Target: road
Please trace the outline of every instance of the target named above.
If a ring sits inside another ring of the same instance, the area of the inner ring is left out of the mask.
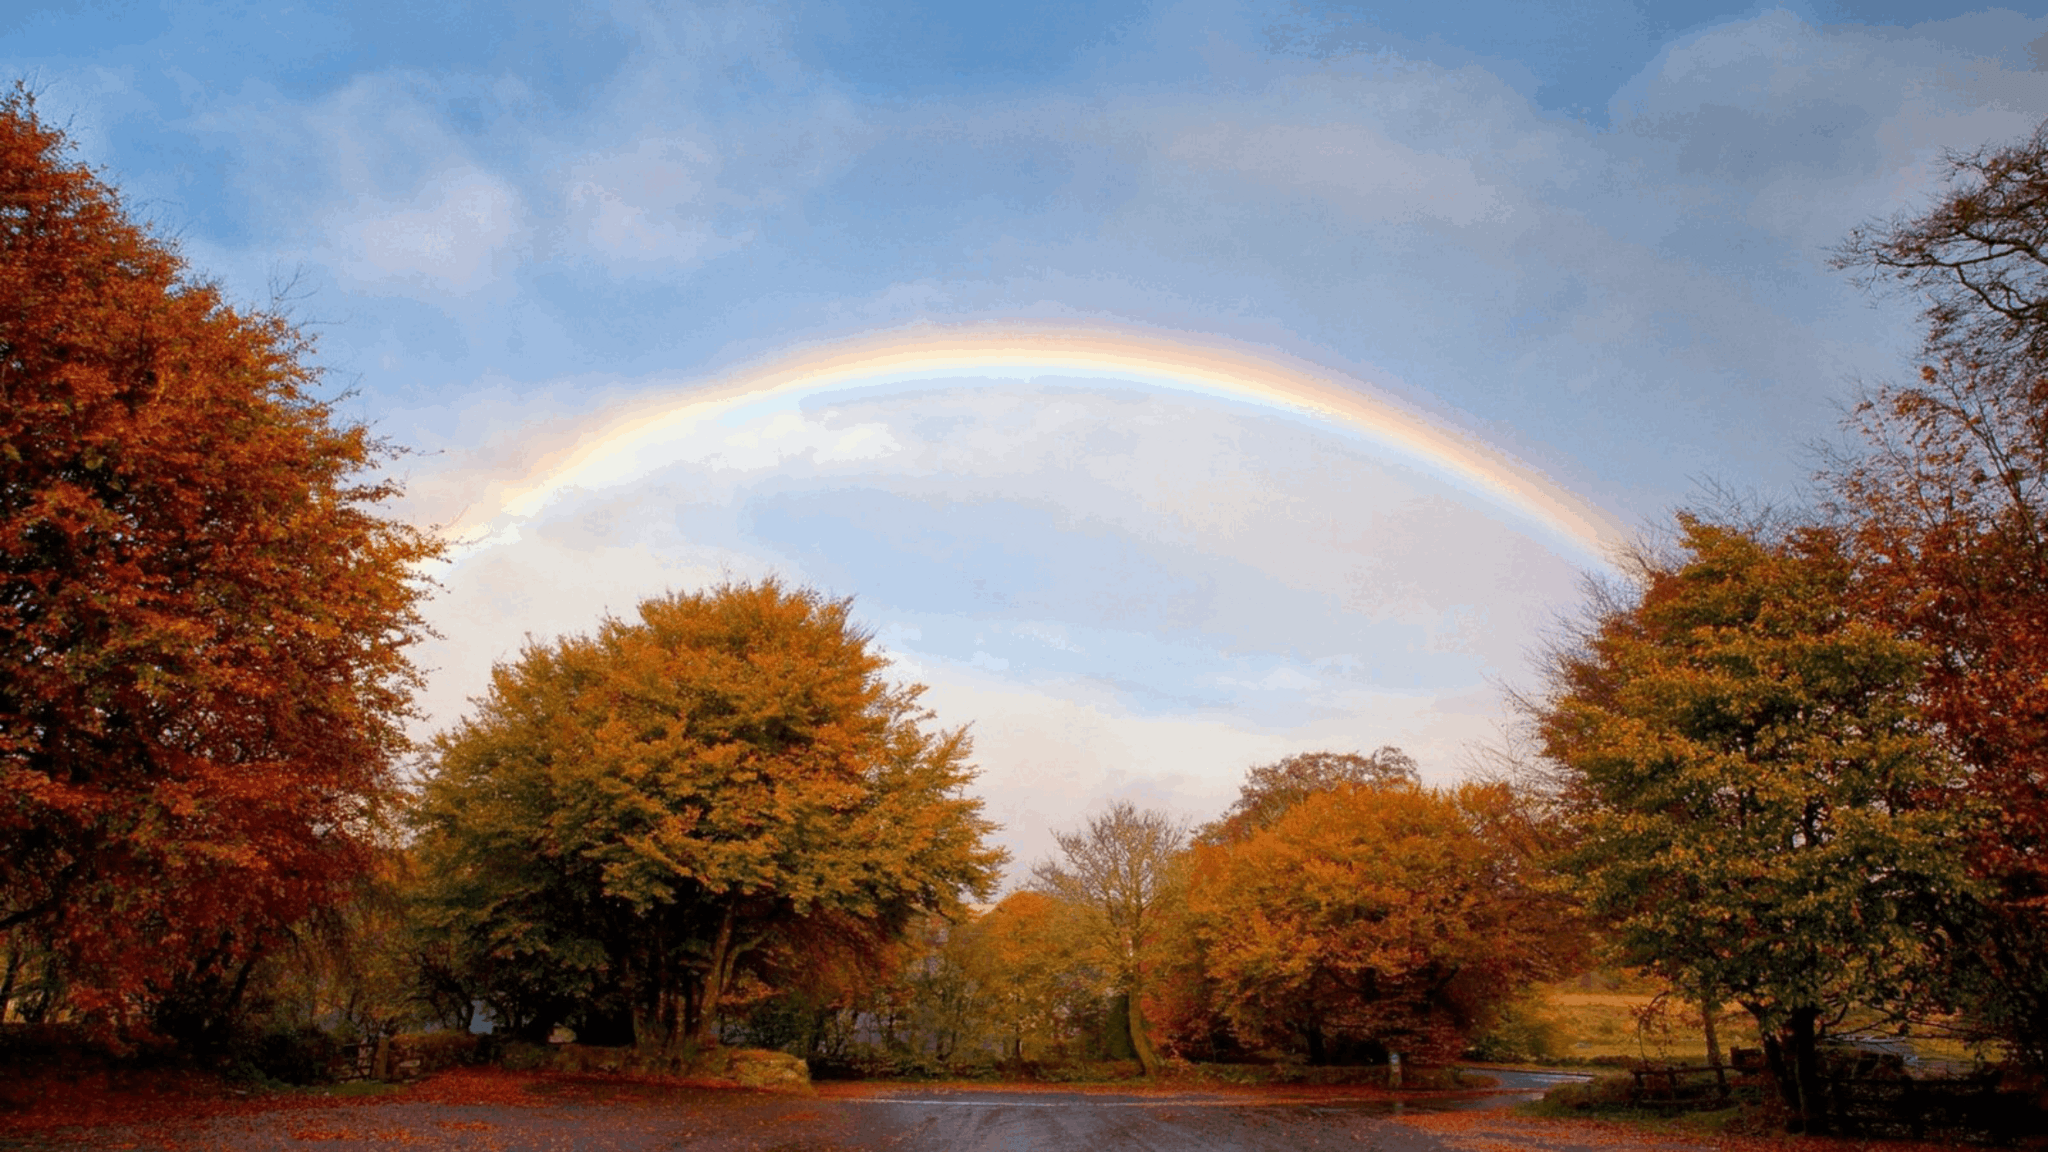
[[[164,1117],[160,1122],[85,1126],[0,1137],[0,1149],[111,1147],[248,1152],[316,1148],[326,1152],[367,1152],[400,1144],[423,1149],[490,1149],[494,1152],[805,1152],[1063,1152],[1098,1149],[1188,1152],[1359,1152],[1445,1152],[1458,1146],[1399,1121],[1398,1112],[1495,1109],[1542,1092],[1558,1074],[1492,1073],[1504,1081],[1492,1092],[1391,1101],[1325,1089],[1281,1095],[1235,1092],[1157,1094],[969,1088],[928,1090],[904,1085],[825,1085],[817,1096],[800,1097],[603,1081],[511,1077],[491,1070],[445,1074],[402,1095],[364,1099],[303,1098]]]
[[[1471,1111],[1496,1109],[1539,1096],[1556,1083],[1587,1077],[1566,1073],[1491,1072],[1500,1083],[1491,1091],[1398,1101],[1344,1098],[1340,1093],[1313,1099],[1267,1103],[1237,1095],[1120,1096],[1097,1093],[1018,1093],[999,1090],[922,1093],[904,1091],[840,1101],[871,1113],[860,1126],[879,1146],[911,1152],[946,1149],[961,1152],[1050,1152],[1069,1149],[1258,1150],[1384,1149],[1388,1152],[1434,1152],[1444,1146],[1428,1134],[1389,1121],[1401,1111]]]

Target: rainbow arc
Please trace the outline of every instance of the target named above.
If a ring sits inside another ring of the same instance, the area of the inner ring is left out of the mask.
[[[743,408],[840,390],[925,379],[1083,377],[1219,398],[1309,418],[1389,449],[1563,542],[1587,558],[1604,563],[1628,534],[1607,512],[1479,438],[1408,408],[1358,381],[1282,353],[1215,338],[1100,325],[1006,325],[919,326],[813,346],[757,362],[695,386],[647,398],[620,409],[510,483],[454,526],[455,534],[531,517],[559,493],[604,482],[607,464],[627,454],[643,456],[663,442]]]

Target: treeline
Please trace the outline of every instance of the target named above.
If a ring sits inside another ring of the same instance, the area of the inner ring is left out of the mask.
[[[1383,1064],[1396,1055],[1431,1065],[1457,1057],[1536,980],[1574,972],[1585,957],[1586,933],[1566,900],[1545,883],[1540,859],[1547,837],[1513,790],[1500,784],[1424,789],[1405,755],[1385,747],[1373,755],[1310,753],[1253,769],[1230,812],[1192,832],[1166,815],[1117,802],[1059,840],[1059,855],[1035,868],[1029,886],[959,922],[929,921],[876,967],[782,994],[763,986],[756,1007],[735,1017],[734,1036],[795,1051],[825,1066],[894,1071],[1001,1065],[1017,1072],[1079,1060],[1127,1059],[1156,1074],[1166,1060]]]

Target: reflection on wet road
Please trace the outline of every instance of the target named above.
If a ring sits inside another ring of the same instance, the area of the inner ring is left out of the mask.
[[[1173,1096],[1123,1096],[1088,1093],[1021,1093],[997,1091],[906,1092],[840,1101],[864,1112],[856,1126],[882,1141],[876,1145],[911,1152],[945,1149],[967,1152],[1049,1152],[1099,1148],[1263,1152],[1267,1150],[1378,1149],[1388,1152],[1425,1152],[1443,1147],[1434,1137],[1389,1121],[1401,1111],[1465,1111],[1501,1108],[1538,1096],[1554,1084],[1589,1078],[1575,1073],[1487,1072],[1500,1083],[1486,1090],[1413,1096],[1404,1100],[1324,1095],[1292,1102],[1267,1102],[1242,1096],[1196,1093]]]

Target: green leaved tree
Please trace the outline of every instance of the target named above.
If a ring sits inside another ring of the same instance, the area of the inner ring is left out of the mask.
[[[1726,995],[1754,1014],[1784,1098],[1809,1130],[1824,1126],[1816,1041],[1848,1008],[1897,1006],[1936,962],[1943,923],[1974,888],[1958,838],[1969,818],[1961,774],[1917,711],[1916,689],[1928,652],[1848,608],[1853,570],[1834,535],[1809,528],[1772,540],[1684,515],[1676,554],[1635,558],[1636,595],[1607,602],[1578,644],[1552,655],[1546,693],[1529,702],[1547,756],[1560,767],[1580,842],[1565,868],[1591,910],[1606,922],[1627,963],[1647,968],[1710,1000]]]
[[[921,913],[958,914],[964,894],[986,895],[1004,856],[983,841],[992,826],[964,790],[973,777],[964,730],[928,731],[917,688],[892,685],[881,676],[884,660],[848,618],[848,604],[770,580],[647,600],[634,620],[607,619],[595,634],[528,646],[517,661],[499,666],[476,714],[434,741],[435,759],[417,811],[426,925],[453,945],[502,1020],[538,1028],[580,1010],[628,1015],[636,1044],[662,1054],[715,1044],[720,999],[751,960],[795,939],[807,950],[881,947]]]

